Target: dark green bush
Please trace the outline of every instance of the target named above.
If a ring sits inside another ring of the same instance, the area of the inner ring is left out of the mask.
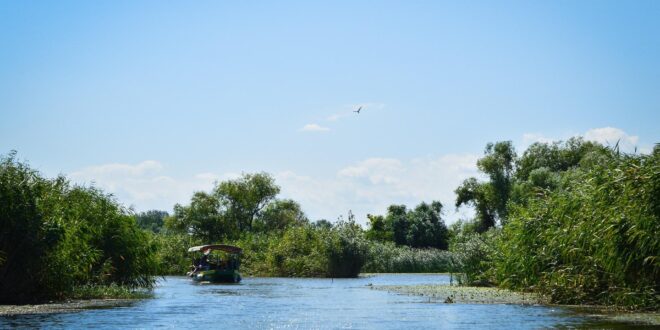
[[[325,232],[325,249],[328,261],[327,268],[327,275],[331,277],[357,277],[366,261],[368,252],[368,243],[360,226],[351,221],[346,222],[342,221],[335,224],[331,230]]]

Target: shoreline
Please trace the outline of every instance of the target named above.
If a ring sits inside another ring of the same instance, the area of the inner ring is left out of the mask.
[[[14,305],[0,305],[0,317],[5,316],[10,316],[36,314],[67,313],[73,313],[91,309],[99,309],[129,306],[143,299],[91,299],[87,300],[83,299],[79,300],[74,300],[63,302],[52,302],[40,304]]]
[[[660,326],[660,312],[654,311],[643,312],[637,311],[628,311],[606,306],[582,305],[567,305],[551,304],[547,298],[533,293],[524,293],[491,287],[482,287],[435,285],[430,285],[408,285],[386,286],[370,286],[371,289],[406,295],[425,297],[437,303],[480,304],[509,304],[529,306],[534,305],[561,308],[569,312],[584,316],[598,322],[609,322],[627,324]]]

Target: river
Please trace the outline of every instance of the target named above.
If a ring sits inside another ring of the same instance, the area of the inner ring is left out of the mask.
[[[450,329],[522,329],[590,327],[603,327],[587,317],[562,308],[543,306],[496,305],[476,304],[446,304],[423,297],[402,295],[371,289],[372,285],[432,284],[449,283],[448,275],[432,274],[379,274],[355,279],[264,278],[245,278],[240,284],[228,285],[194,284],[186,277],[168,277],[161,281],[154,291],[154,298],[136,301],[126,306],[101,309],[86,310],[81,312],[6,316],[0,318],[0,328],[109,328],[113,329],[142,328],[287,329]]]

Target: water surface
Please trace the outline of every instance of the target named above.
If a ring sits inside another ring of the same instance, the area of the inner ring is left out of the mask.
[[[155,290],[155,298],[135,302],[128,306],[69,313],[13,316],[0,317],[0,328],[14,327],[77,328],[191,328],[200,327],[224,329],[228,328],[289,329],[408,329],[512,329],[567,328],[590,326],[587,318],[559,308],[539,306],[460,304],[446,304],[420,296],[408,296],[370,289],[370,285],[388,285],[441,284],[450,282],[448,275],[424,274],[381,274],[354,279],[249,278],[245,278],[241,284],[225,285],[195,284],[185,277],[167,277]]]

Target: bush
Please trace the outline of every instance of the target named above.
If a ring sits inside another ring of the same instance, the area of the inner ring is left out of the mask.
[[[340,221],[330,230],[325,232],[325,246],[328,263],[327,266],[327,275],[331,277],[357,277],[366,261],[368,250],[367,242],[360,226],[351,221],[346,222]]]
[[[165,233],[163,234],[152,234],[151,237],[157,247],[157,252],[156,254],[159,266],[158,275],[181,275],[185,274],[189,271],[192,264],[192,257],[188,250],[192,246],[202,245],[203,243],[189,235],[176,233]]]
[[[271,239],[266,258],[267,263],[270,267],[270,274],[277,276],[311,277],[322,276],[326,273],[327,258],[324,254],[325,250],[320,232],[310,226],[292,227],[285,231],[281,239]]]
[[[565,173],[560,188],[538,195],[524,207],[513,207],[509,224],[504,229],[499,248],[503,254],[496,259],[497,279],[503,286],[516,289],[535,289],[549,295],[555,303],[582,303],[616,305],[639,309],[646,308],[657,309],[660,272],[660,241],[657,236],[660,231],[660,153],[657,147],[652,155],[619,155],[614,153],[591,160],[591,164]]]
[[[453,253],[443,250],[430,248],[426,249],[417,249],[404,246],[397,246],[392,242],[377,242],[371,241],[369,244],[369,251],[367,261],[364,267],[364,272],[383,273],[404,273],[435,272],[447,272],[456,271],[453,267],[454,258]]]
[[[453,247],[456,267],[461,273],[458,278],[460,284],[482,286],[494,285],[493,273],[493,263],[497,252],[495,244],[500,230],[492,228],[483,234],[475,233],[468,233],[462,238],[457,240]]]
[[[0,161],[0,250],[4,260],[0,267],[0,303],[25,302],[49,298],[66,297],[76,286],[90,284],[106,285],[114,283],[128,288],[151,287],[157,268],[155,248],[145,233],[138,228],[133,217],[112,198],[95,188],[72,187],[64,177],[49,180],[42,177],[23,163],[16,161],[14,152]]]

